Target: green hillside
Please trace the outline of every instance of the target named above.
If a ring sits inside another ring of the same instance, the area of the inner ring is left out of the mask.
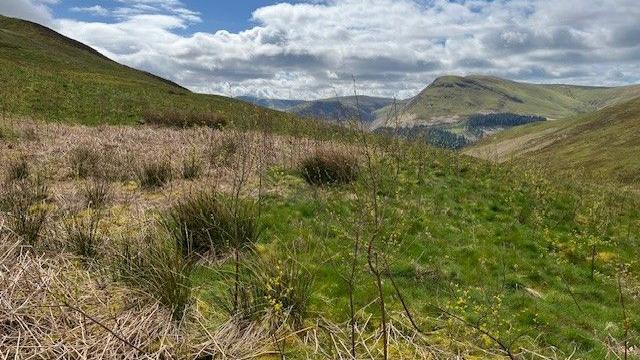
[[[617,88],[532,84],[516,82],[488,76],[470,76],[466,77],[446,76],[437,79],[419,94],[408,102],[400,111],[401,124],[405,126],[418,125],[431,125],[457,123],[464,120],[467,116],[480,113],[510,113],[528,115],[537,115],[555,119],[594,111],[609,105],[625,101],[640,95],[640,86],[617,87]]]
[[[592,178],[612,179],[619,183],[640,188],[640,97],[632,100],[605,108],[593,113],[515,128],[485,139],[467,151],[469,154],[498,161],[514,160],[520,164],[523,160],[544,165],[548,169],[558,172],[584,174]]]
[[[88,124],[107,123],[134,123],[139,120],[144,112],[168,110],[183,111],[202,111],[218,113],[231,122],[241,122],[255,115],[256,107],[236,99],[219,96],[195,94],[173,83],[150,74],[130,68],[112,61],[85,45],[65,37],[43,26],[26,21],[0,16],[0,112],[5,113],[31,116],[49,121],[68,121]],[[263,118],[276,125],[288,116],[274,111],[263,112]]]

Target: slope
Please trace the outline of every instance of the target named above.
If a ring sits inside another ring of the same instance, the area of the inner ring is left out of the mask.
[[[528,84],[486,76],[471,76],[465,77],[445,76],[437,79],[419,94],[408,102],[400,111],[400,122],[402,126],[423,125],[437,125],[457,123],[466,119],[469,115],[485,113],[510,113],[528,115],[537,115],[554,119],[595,111],[606,106],[627,100],[640,95],[640,86],[631,86],[614,88],[561,85]]]
[[[572,117],[565,119],[524,126],[487,138],[468,150],[468,154],[497,161],[506,161],[514,159],[543,164],[547,169],[560,172],[585,174],[592,178],[612,179],[618,183],[640,188],[640,124],[640,97],[619,104],[610,106],[593,113]]]
[[[343,121],[355,119],[371,122],[378,116],[377,112],[381,109],[393,103],[394,99],[365,96],[353,96],[337,97],[310,101],[296,100],[268,99],[245,96],[238,99],[240,99],[251,102],[257,105],[264,106],[272,109],[290,112],[304,117],[330,121]]]
[[[18,115],[25,115],[52,121],[70,121],[88,124],[105,123],[135,123],[145,111],[159,111],[168,109],[182,111],[206,111],[218,113],[232,122],[244,119],[255,113],[255,106],[241,101],[220,96],[195,94],[174,83],[145,72],[133,69],[110,60],[91,48],[38,24],[22,20],[0,16],[0,112]],[[285,115],[268,110],[268,118],[275,123]]]

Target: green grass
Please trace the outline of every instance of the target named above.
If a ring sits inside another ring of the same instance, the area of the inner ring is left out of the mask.
[[[553,184],[532,174],[492,167],[472,159],[424,149],[414,149],[403,164],[397,177],[390,171],[382,171],[382,184],[378,192],[383,214],[383,233],[390,239],[385,251],[391,263],[391,271],[420,326],[430,331],[443,325],[434,319],[442,315],[434,306],[445,309],[470,321],[480,320],[484,327],[507,342],[514,341],[514,349],[528,344],[536,338],[540,347],[555,346],[568,355],[576,348],[576,357],[598,359],[605,357],[604,342],[608,333],[620,340],[622,333],[622,318],[617,289],[618,267],[622,266],[631,274],[637,274],[640,231],[637,220],[640,216],[637,196],[609,193],[605,196],[567,184]],[[291,254],[295,248],[296,259],[316,277],[310,312],[323,314],[336,321],[348,321],[347,273],[351,248],[356,234],[367,237],[357,225],[363,217],[362,207],[352,195],[365,184],[362,178],[355,184],[316,190],[288,171],[271,171],[269,183],[287,190],[267,198],[262,206],[265,231],[261,248],[268,253]],[[373,277],[366,270],[365,257],[360,256],[356,286],[357,309],[369,304],[377,298]],[[627,291],[627,304],[633,334],[640,330],[640,305]],[[401,305],[387,279],[384,286],[391,314],[403,312]],[[589,234],[598,239],[595,278],[591,279]],[[194,281],[204,289],[214,288],[210,271],[201,270]],[[589,218],[598,200],[606,203],[599,215]],[[624,282],[630,291],[639,280],[630,274]],[[612,219],[606,228],[598,227],[601,218]],[[376,306],[369,306],[365,312],[376,314]],[[394,165],[386,162],[379,165],[384,170]],[[208,299],[206,290],[201,296]]]
[[[531,165],[544,166],[546,170],[583,178],[587,178],[591,181],[611,181],[640,190],[640,139],[637,135],[640,131],[640,97],[626,102],[605,108],[597,112],[565,119],[517,127],[483,140],[468,151],[472,154],[503,161],[512,160],[516,163]],[[510,142],[518,146],[509,146]]]

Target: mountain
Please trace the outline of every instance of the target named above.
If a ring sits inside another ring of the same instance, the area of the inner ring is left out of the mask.
[[[261,98],[250,96],[241,96],[236,98],[257,105],[275,110],[282,111],[286,111],[290,108],[305,103],[305,100],[293,100],[279,99]]]
[[[386,98],[363,96],[354,96],[338,97],[309,101],[295,100],[270,99],[247,96],[237,98],[255,104],[277,110],[290,112],[308,118],[312,118],[330,121],[343,121],[355,119],[361,120],[367,122],[372,122],[378,116],[377,112],[381,109],[392,104],[395,100]]]
[[[122,65],[107,58],[88,46],[64,36],[48,28],[28,21],[0,16],[0,112],[45,119],[49,121],[66,121],[90,124],[106,123],[119,124],[136,123],[146,111],[200,111],[213,112],[225,117],[231,123],[239,124],[246,119],[255,118],[256,106],[231,98],[220,96],[196,94],[172,82],[151,74]],[[260,117],[276,126],[286,122],[292,116],[265,109],[266,116]]]
[[[582,113],[592,112],[607,106],[628,100],[640,95],[640,86],[614,87],[588,87],[584,86],[533,84],[517,82],[488,76],[444,76],[437,79],[419,94],[407,102],[399,111],[398,117],[400,126],[428,125],[426,126],[457,124],[475,114],[498,113],[511,113],[521,115],[534,115],[552,119],[562,118]],[[383,119],[379,117],[373,126],[380,127]]]
[[[526,162],[543,166],[548,170],[565,173],[575,173],[593,178],[612,179],[618,183],[640,189],[640,97],[607,107],[592,113],[515,128],[482,140],[476,145],[466,150],[466,154],[502,162],[513,160],[518,163]]]

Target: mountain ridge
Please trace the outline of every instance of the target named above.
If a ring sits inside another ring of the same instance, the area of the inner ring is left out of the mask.
[[[624,101],[640,95],[640,85],[633,85],[617,87],[588,86],[560,84],[538,84],[521,82],[499,78],[494,76],[478,75],[460,76],[446,75],[437,78],[417,95],[409,100],[399,111],[399,122],[401,127],[409,127],[417,125],[440,125],[460,122],[470,115],[489,113],[512,113],[520,115],[535,115],[556,119],[594,111],[609,105]],[[374,126],[380,126],[380,118],[378,118]]]

